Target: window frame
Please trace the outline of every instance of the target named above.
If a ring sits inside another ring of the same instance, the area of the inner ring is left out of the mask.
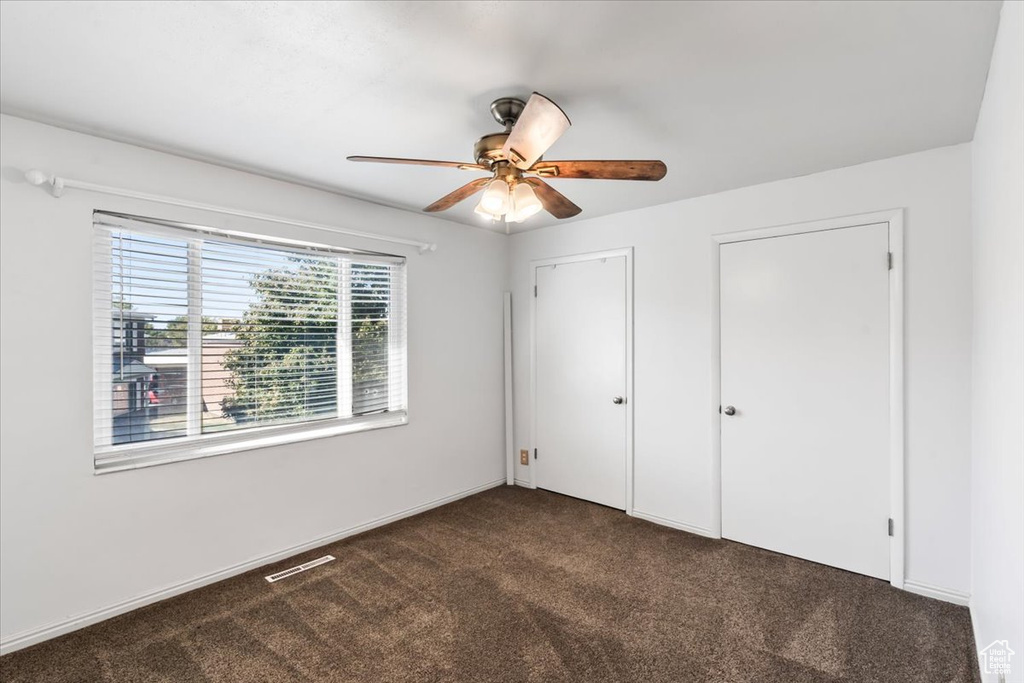
[[[407,258],[398,255],[364,251],[274,236],[96,210],[93,215],[93,355],[94,367],[93,454],[94,474],[101,474],[244,451],[408,424]],[[207,239],[247,246],[267,246],[300,254],[337,257],[339,265],[338,300],[337,388],[338,416],[210,433],[202,433],[202,242]],[[95,431],[104,420],[111,419],[113,370],[110,362],[114,349],[113,336],[112,233],[117,231],[185,240],[188,252],[187,375],[186,436],[122,444],[98,443]],[[366,415],[352,416],[351,298],[344,295],[353,262],[391,265],[390,315],[400,333],[389,338],[388,373],[400,368],[401,376],[397,392],[389,390],[387,410]]]

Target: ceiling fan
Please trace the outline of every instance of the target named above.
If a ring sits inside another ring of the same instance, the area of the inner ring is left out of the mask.
[[[348,156],[349,161],[434,166],[489,172],[489,176],[471,181],[425,208],[425,212],[438,212],[448,209],[479,192],[484,192],[475,212],[496,221],[504,217],[505,223],[520,222],[544,209],[558,219],[570,218],[583,210],[542,179],[547,178],[573,178],[658,181],[666,175],[667,167],[661,160],[620,160],[544,161],[541,156],[571,125],[567,116],[553,101],[535,91],[527,102],[511,97],[497,99],[490,106],[491,115],[505,128],[504,132],[485,135],[474,144],[474,163],[384,157]]]

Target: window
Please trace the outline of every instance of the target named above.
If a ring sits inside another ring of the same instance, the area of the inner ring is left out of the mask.
[[[405,258],[365,253],[102,212],[95,213],[95,459],[97,471],[123,469],[359,430],[406,423]]]

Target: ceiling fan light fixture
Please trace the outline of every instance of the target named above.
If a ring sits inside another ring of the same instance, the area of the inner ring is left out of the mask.
[[[510,190],[507,182],[499,177],[489,182],[484,192],[479,205],[480,209],[498,218],[509,211],[509,200]]]
[[[518,182],[513,190],[512,199],[515,209],[515,222],[521,222],[539,212],[543,207],[530,185],[524,182]]]

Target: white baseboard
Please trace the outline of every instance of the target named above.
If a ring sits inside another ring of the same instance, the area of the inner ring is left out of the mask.
[[[495,487],[506,485],[506,478],[496,480],[349,528],[331,533],[327,535],[202,576],[130,599],[111,606],[37,628],[20,632],[0,640],[0,656],[71,632],[165,599],[179,595],[234,576],[343,539],[455,501]]]
[[[963,592],[905,579],[903,588],[907,591],[916,594],[963,606],[968,606],[970,597],[968,593]]]
[[[537,487],[532,486],[528,480],[518,479],[518,477],[515,481],[515,485],[531,489],[535,489]]]
[[[697,535],[714,539],[720,538],[709,529],[702,527],[661,517],[651,514],[639,511],[634,509],[631,516],[660,525],[691,533]]]

